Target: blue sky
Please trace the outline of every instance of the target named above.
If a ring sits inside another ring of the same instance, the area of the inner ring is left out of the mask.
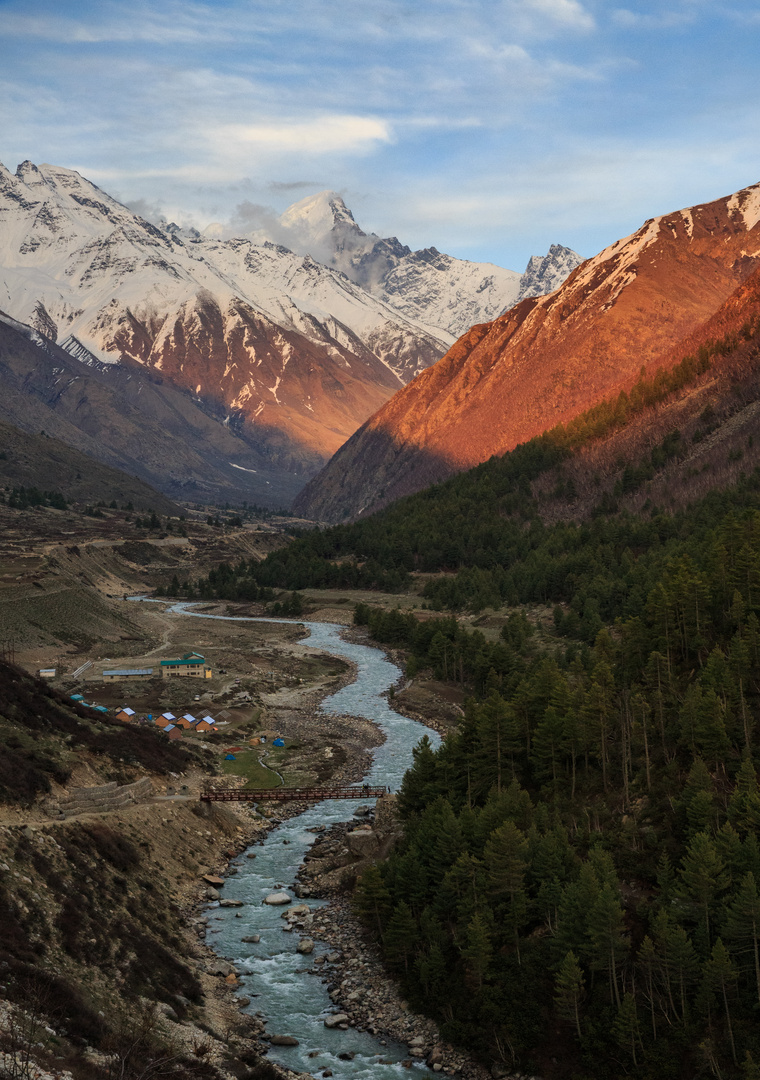
[[[692,0],[630,0],[630,7],[594,0],[214,0],[208,2],[92,0],[0,0],[0,159],[13,170],[25,158],[74,167],[121,200],[200,228],[213,221],[252,220],[326,187],[340,191],[362,227],[418,247],[430,245],[464,258],[490,260],[521,271],[528,257],[559,241],[589,256],[655,214],[727,194],[760,179],[760,3]]]

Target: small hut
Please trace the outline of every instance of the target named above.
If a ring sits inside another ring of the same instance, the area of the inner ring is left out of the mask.
[[[125,706],[116,712],[116,718],[125,722],[132,722],[136,715],[135,711]]]
[[[168,725],[174,724],[176,719],[174,715],[168,711],[158,716],[155,722],[157,726],[165,730]]]

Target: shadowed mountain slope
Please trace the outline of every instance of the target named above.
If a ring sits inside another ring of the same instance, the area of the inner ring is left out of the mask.
[[[252,501],[277,506],[286,505],[300,487],[300,479],[272,464],[223,422],[223,411],[211,416],[188,395],[156,374],[130,362],[116,365],[83,364],[49,340],[0,314],[0,419],[31,433],[45,432],[103,464],[125,470],[178,501]]]

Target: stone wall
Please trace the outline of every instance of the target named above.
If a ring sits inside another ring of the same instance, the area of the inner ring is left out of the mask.
[[[51,803],[49,812],[54,816],[72,817],[78,814],[101,812],[119,809],[131,804],[143,801],[153,795],[153,787],[149,777],[144,777],[139,780],[127,785],[120,786],[115,782],[97,786],[72,788],[69,795],[57,803]]]

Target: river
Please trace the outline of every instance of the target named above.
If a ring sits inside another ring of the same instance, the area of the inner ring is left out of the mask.
[[[436,1077],[424,1064],[415,1063],[410,1071],[399,1063],[408,1058],[407,1048],[388,1040],[385,1046],[367,1032],[324,1028],[324,1018],[335,1010],[322,978],[308,972],[315,957],[330,950],[318,943],[310,958],[296,952],[299,934],[284,932],[283,908],[262,904],[265,896],[281,886],[292,892],[298,868],[316,836],[308,828],[349,820],[357,803],[327,800],[270,830],[262,843],[249,849],[257,858],[248,860],[246,851],[232,861],[238,873],[227,878],[224,897],[243,901],[244,907],[237,909],[209,905],[207,943],[218,955],[233,962],[241,977],[242,992],[253,1000],[246,1010],[259,1013],[266,1022],[268,1034],[291,1035],[300,1041],[297,1047],[271,1047],[268,1057],[294,1070],[318,1075],[329,1068],[336,1080],[389,1080],[400,1077]],[[435,747],[441,741],[435,732],[391,710],[385,695],[402,673],[379,649],[342,640],[340,624],[298,621],[308,631],[301,643],[347,659],[357,666],[357,679],[320,703],[322,711],[370,718],[385,734],[386,742],[373,750],[373,764],[364,779],[369,783],[386,785],[396,791],[412,759],[412,749],[425,734]],[[204,615],[181,602],[167,610],[197,617],[259,622],[282,620]],[[306,903],[313,910],[325,905],[323,900],[293,898],[295,903]],[[240,939],[259,934],[259,944],[246,944]],[[352,1061],[340,1060],[339,1053],[353,1053]]]

